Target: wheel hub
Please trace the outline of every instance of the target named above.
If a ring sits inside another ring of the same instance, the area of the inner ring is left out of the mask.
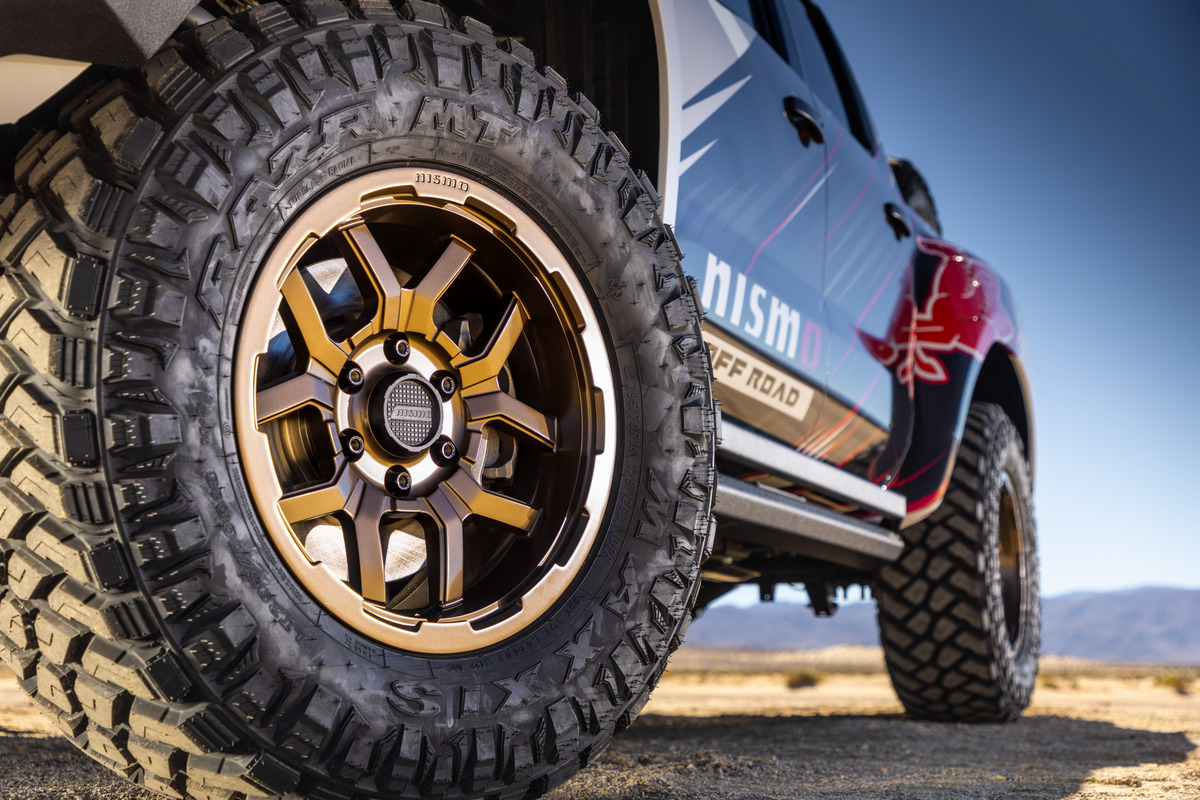
[[[388,449],[400,455],[411,455],[427,449],[437,438],[441,420],[441,399],[430,383],[421,376],[411,373],[396,372],[385,377],[374,389],[369,407],[371,427],[376,439]]]
[[[439,442],[451,442],[457,453],[461,452],[466,433],[466,407],[460,392],[440,393],[434,385],[452,374],[448,356],[439,345],[417,338],[409,341],[409,353],[400,367],[389,358],[388,332],[374,337],[350,353],[350,360],[362,370],[364,377],[360,388],[340,388],[334,404],[338,430],[362,432],[365,450],[347,468],[379,490],[398,497],[425,497],[450,476],[457,465],[431,449]],[[409,486],[399,492],[387,476],[399,467],[408,474]]]

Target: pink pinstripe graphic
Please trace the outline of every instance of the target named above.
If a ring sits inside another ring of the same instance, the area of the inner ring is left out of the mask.
[[[809,188],[817,178],[825,174],[827,167],[839,148],[843,133],[839,130],[839,135],[834,145],[828,152],[823,162],[789,203],[789,208],[783,220],[757,248],[744,274],[748,275],[753,268],[759,256],[763,250],[787,225],[795,216],[806,201],[801,201],[800,205],[793,205]]]
[[[881,372],[877,372],[871,383],[852,408],[836,423],[819,436],[817,440],[802,448],[803,453],[814,454],[818,459],[828,453],[828,443],[839,435],[857,416],[867,398],[872,394],[880,378]],[[805,439],[810,439],[811,436],[796,441],[792,444],[793,449],[800,448]]]
[[[829,241],[836,232],[845,222],[865,196],[873,182],[874,175],[876,171],[878,159],[873,157],[871,170],[866,183],[857,197],[834,227],[830,229],[823,243],[813,254],[814,256],[827,245]]]
[[[892,489],[897,489],[909,483],[945,460],[946,456],[942,454],[932,461],[901,480],[894,480],[888,487]],[[914,503],[910,500],[910,508],[914,507]]]
[[[863,310],[854,326],[854,337],[839,362],[830,373],[831,377],[836,374],[847,358],[857,342],[862,323],[885,289],[891,284],[892,278],[896,270],[901,264],[906,262],[908,254],[906,252],[894,263],[884,281],[880,284],[875,293]]]

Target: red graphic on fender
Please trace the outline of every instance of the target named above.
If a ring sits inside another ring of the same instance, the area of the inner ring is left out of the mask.
[[[946,242],[917,236],[917,245],[919,252],[937,259],[929,293],[922,306],[914,311],[913,282],[911,273],[905,277],[905,291],[889,325],[888,338],[884,340],[860,331],[860,336],[872,355],[885,366],[893,370],[900,384],[911,387],[914,377],[922,382],[940,384],[949,382],[949,374],[941,359],[942,354],[958,351],[982,361],[994,341],[1010,342],[1016,328],[1000,297],[1000,282],[987,265]]]

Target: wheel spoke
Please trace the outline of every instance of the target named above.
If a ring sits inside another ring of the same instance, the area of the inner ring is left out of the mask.
[[[543,414],[509,394],[500,390],[485,394],[468,397],[466,401],[468,409],[470,422],[480,424],[491,422],[498,422],[506,425],[515,431],[553,450],[556,446],[557,438],[557,422],[554,416]]]
[[[336,389],[333,383],[325,376],[308,372],[301,375],[295,376],[257,392],[255,398],[256,421],[258,425],[307,405],[314,405],[326,411],[332,411]]]
[[[473,516],[489,519],[519,530],[527,534],[531,531],[540,514],[540,510],[512,498],[483,488],[467,470],[459,468],[443,485],[457,497],[466,509],[463,519]]]
[[[466,389],[497,377],[510,356],[514,347],[522,334],[529,317],[519,299],[512,297],[501,321],[483,353],[477,356],[469,357],[461,355],[453,359],[451,363],[459,371],[462,388]]]
[[[355,489],[358,479],[354,470],[346,468],[347,463],[343,459],[337,481],[296,492],[285,496],[279,500],[278,504],[281,514],[288,523],[293,524],[325,516],[345,509]]]
[[[369,600],[380,603],[386,603],[385,571],[381,528],[384,514],[392,510],[391,499],[361,481],[345,506],[353,511],[352,517],[355,537],[362,596]]]
[[[291,271],[281,287],[283,302],[288,314],[284,315],[286,326],[289,321],[288,330],[294,347],[301,349],[312,359],[328,370],[331,375],[339,375],[348,355],[328,337],[323,321],[300,271],[296,269]]]
[[[368,280],[376,295],[377,309],[371,325],[374,333],[398,328],[400,318],[403,290],[394,270],[371,232],[361,218],[356,218],[341,229],[344,243],[349,251],[347,261],[355,272]]]
[[[437,535],[427,542],[428,575],[431,601],[444,606],[462,599],[464,584],[464,541],[462,521],[470,513],[460,498],[443,487],[428,497],[429,507],[436,522]]]
[[[399,329],[422,335],[431,340],[437,336],[438,330],[434,322],[434,313],[437,303],[461,272],[473,254],[475,249],[454,236],[431,269],[416,286],[402,295],[404,308],[399,314]]]

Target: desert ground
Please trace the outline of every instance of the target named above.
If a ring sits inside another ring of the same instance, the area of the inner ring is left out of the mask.
[[[889,800],[980,798],[1112,799],[1117,798],[1200,798],[1200,668],[1142,667],[1046,658],[1031,710],[1015,725],[937,724],[908,720],[892,692],[877,648],[847,648],[791,653],[743,653],[683,648],[636,724],[617,739],[593,766],[550,795],[555,800],[695,800],[713,798],[845,798]],[[0,797],[4,800],[150,800],[153,796],[110,775],[66,743],[21,693],[10,673],[0,676]],[[789,689],[788,677],[816,685]]]

